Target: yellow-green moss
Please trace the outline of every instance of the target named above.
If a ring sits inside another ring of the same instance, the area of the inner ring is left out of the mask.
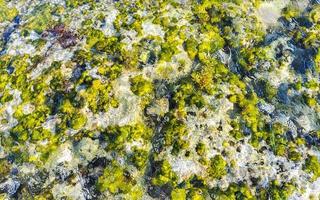
[[[219,179],[223,177],[223,176],[227,174],[227,163],[221,155],[217,155],[210,159],[210,165],[208,171],[211,177],[216,178],[214,179]]]
[[[305,163],[305,171],[307,171],[309,173],[313,173],[313,177],[312,179],[314,180],[318,178],[319,176],[320,178],[320,163],[319,159],[315,156],[311,155],[309,155]]]
[[[152,94],[154,89],[152,82],[149,82],[151,81],[145,79],[141,74],[130,79],[131,85],[131,91],[135,94],[139,96],[143,96]]]
[[[12,21],[18,14],[18,10],[14,7],[7,7],[7,2],[4,0],[0,0],[0,23],[4,22],[5,21]]]

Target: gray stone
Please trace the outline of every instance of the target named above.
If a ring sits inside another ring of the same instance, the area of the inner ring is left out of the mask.
[[[0,191],[4,191],[5,192],[9,195],[11,196],[15,194],[16,194],[16,193],[19,188],[21,184],[18,180],[16,180],[9,178],[11,179],[9,179],[3,183],[0,184]]]

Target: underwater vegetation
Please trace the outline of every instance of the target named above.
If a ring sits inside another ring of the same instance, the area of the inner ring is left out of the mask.
[[[0,200],[11,199],[61,199],[84,200],[90,199],[161,200],[297,200],[320,199],[320,2],[316,0],[102,0],[0,0]]]

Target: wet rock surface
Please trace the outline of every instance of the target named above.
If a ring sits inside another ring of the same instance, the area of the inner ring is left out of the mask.
[[[252,0],[243,1],[195,0],[152,1],[134,0],[105,1],[83,0],[27,1],[0,0],[0,199],[71,199],[75,200],[96,199],[126,199],[130,200],[169,199],[175,200],[230,199],[317,199],[320,194],[320,84],[319,80],[320,62],[320,3],[316,0],[272,0],[268,1]]]

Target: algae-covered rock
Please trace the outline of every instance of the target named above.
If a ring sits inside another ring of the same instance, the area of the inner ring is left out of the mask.
[[[318,0],[160,0],[119,0],[115,1],[69,0],[40,1],[30,0],[0,0],[0,199],[108,199],[143,200],[162,199],[166,200],[243,199],[318,199],[320,192],[320,113],[320,84],[319,80],[320,60],[320,9]]]
[[[151,106],[147,108],[147,113],[150,115],[155,115],[164,116],[169,110],[169,104],[168,99],[164,98],[157,100],[151,104]]]
[[[48,28],[49,28],[53,20],[52,21],[52,17],[51,13],[53,8],[49,5],[51,4],[42,4],[44,5],[40,5],[34,8],[33,12],[30,14],[31,16],[28,21],[25,25],[25,28],[30,31],[33,30],[39,33],[41,33]]]
[[[5,0],[1,0],[0,3],[0,23],[7,21],[12,21],[18,14],[19,13],[17,9],[12,5],[8,5],[6,1]]]

